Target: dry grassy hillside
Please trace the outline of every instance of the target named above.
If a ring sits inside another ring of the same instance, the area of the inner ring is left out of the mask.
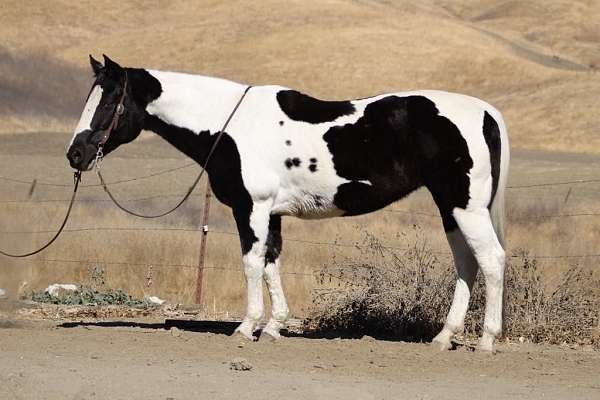
[[[557,0],[525,2],[494,0],[464,1],[416,1],[396,2],[377,0],[343,1],[191,1],[157,2],[139,1],[24,1],[5,0],[0,10],[0,35],[3,47],[0,52],[0,114],[3,132],[72,129],[88,85],[87,54],[108,54],[125,65],[192,71],[256,84],[277,83],[298,88],[325,98],[360,97],[383,91],[429,88],[459,91],[482,97],[496,105],[506,115],[514,147],[600,153],[600,137],[597,133],[597,116],[589,111],[589,104],[595,104],[600,93],[600,23],[600,3],[596,1],[569,1]]]

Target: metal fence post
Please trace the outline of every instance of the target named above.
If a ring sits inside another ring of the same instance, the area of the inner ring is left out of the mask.
[[[204,271],[207,243],[209,216],[210,204],[212,193],[210,183],[207,178],[207,183],[205,195],[202,224],[202,231],[197,276],[195,296],[195,303],[202,306],[203,269]]]

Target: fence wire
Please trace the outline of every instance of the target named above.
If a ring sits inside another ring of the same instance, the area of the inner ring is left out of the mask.
[[[64,229],[64,233],[115,231],[140,231],[151,232],[174,231],[197,234],[203,231],[200,227],[80,227]],[[51,259],[36,258],[36,261],[51,262],[78,263],[142,266],[154,266],[168,268],[187,268],[198,269],[197,265],[187,264],[147,263],[138,263],[126,261]],[[600,183],[600,179],[576,179],[566,181],[511,185],[506,187],[515,190],[543,187],[574,185],[584,185]],[[361,249],[367,246],[356,243],[350,243],[310,240],[283,236],[284,242],[292,242],[320,246]],[[108,182],[107,185],[112,186],[152,178],[188,168],[198,164],[192,163],[187,163],[179,166],[140,176]],[[21,179],[3,176],[0,175],[0,180],[30,186],[71,187],[71,184],[63,184],[44,181]],[[599,217],[600,212],[571,212],[573,213],[539,215],[528,218],[532,220],[547,218]],[[528,255],[532,258],[543,259],[571,259],[594,258],[600,257],[600,253],[588,254]],[[71,199],[29,199],[23,200],[15,199],[13,200],[0,200],[1,204],[16,204],[20,205],[48,203],[60,203],[69,201]],[[409,215],[421,217],[434,217],[439,218],[439,214],[424,211],[393,209],[381,210],[386,213]],[[136,202],[179,197],[179,194],[167,194],[163,193],[149,196],[125,199],[121,200],[125,202]],[[55,230],[27,230],[15,231],[3,230],[0,234],[11,235],[34,234],[52,234]],[[85,198],[77,201],[83,203],[112,202],[108,198]],[[211,229],[210,234],[238,236],[237,232]],[[288,271],[282,271],[281,274],[312,276],[317,276],[311,273]],[[381,246],[381,248],[390,250],[407,251],[408,247],[388,246]],[[211,266],[205,266],[204,269],[240,271],[236,268],[227,268]],[[102,187],[100,183],[81,185],[81,187],[95,188]],[[450,251],[432,251],[436,254],[450,256]],[[508,255],[512,258],[522,257],[518,255]],[[340,278],[332,275],[336,279]]]

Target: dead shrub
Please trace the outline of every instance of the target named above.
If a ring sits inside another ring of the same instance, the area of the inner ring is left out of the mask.
[[[315,290],[312,309],[306,324],[308,329],[321,334],[357,337],[368,335],[373,337],[411,341],[430,341],[443,326],[454,293],[455,273],[451,257],[433,254],[422,234],[404,251],[386,248],[373,235],[367,234],[358,259],[344,259],[322,267],[318,277],[324,288]],[[548,290],[537,262],[521,250],[508,260],[505,278],[505,337],[517,339],[522,337],[534,343],[577,343],[600,347],[599,324],[600,298],[597,292],[598,282],[578,266],[573,266],[563,275],[555,288]],[[484,279],[478,275],[465,324],[465,336],[475,338],[482,330],[485,305]]]
[[[454,279],[446,270],[440,270],[441,264],[437,256],[430,251],[425,240],[416,241],[410,248],[400,254],[395,250],[384,247],[373,235],[365,232],[365,241],[360,247],[360,256],[356,259],[348,259],[323,266],[319,274],[320,283],[337,281],[339,286],[316,290],[313,308],[307,322],[308,328],[323,332],[331,332],[347,336],[357,336],[368,335],[381,338],[400,338],[417,341],[431,339],[443,325]]]
[[[550,343],[554,344],[571,343],[590,345],[600,348],[599,322],[600,312],[600,298],[598,290],[600,282],[594,278],[592,271],[586,271],[577,264],[570,267],[560,278],[557,284],[552,288],[548,289],[537,261],[529,256],[526,251],[519,250],[508,265],[506,276],[505,335],[510,338],[523,337],[534,343]]]

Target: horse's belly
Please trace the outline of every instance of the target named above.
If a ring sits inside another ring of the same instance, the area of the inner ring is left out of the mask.
[[[335,217],[343,215],[344,211],[339,209],[334,203],[334,196],[337,190],[306,190],[296,187],[280,191],[273,208],[273,213],[283,215],[288,215],[306,219],[317,219]]]

